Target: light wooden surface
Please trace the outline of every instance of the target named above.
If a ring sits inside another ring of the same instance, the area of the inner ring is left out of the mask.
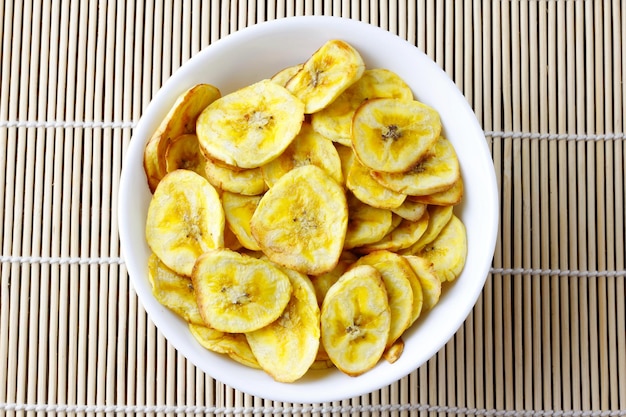
[[[0,304],[0,415],[150,414],[259,414],[368,415],[626,416],[625,155],[623,118],[626,110],[626,13],[620,0],[396,0],[148,1],[32,2],[0,2]],[[142,111],[167,77],[195,53],[220,38],[257,22],[300,14],[323,14],[349,17],[378,25],[418,46],[444,68],[462,90],[482,123],[493,157],[501,198],[501,224],[491,273],[475,309],[453,339],[425,365],[394,385],[364,396],[330,404],[287,404],[270,402],[235,391],[195,369],[168,344],[147,317],[130,285],[119,248],[116,207],[119,177],[126,148]]]

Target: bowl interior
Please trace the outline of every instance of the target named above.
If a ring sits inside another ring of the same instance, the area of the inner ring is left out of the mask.
[[[190,361],[212,377],[246,393],[272,400],[302,403],[313,403],[333,401],[368,393],[392,383],[410,373],[431,358],[454,334],[469,314],[482,290],[493,256],[498,223],[498,199],[492,159],[481,128],[466,100],[448,76],[431,60],[414,46],[382,29],[358,21],[329,17],[296,17],[276,20],[252,26],[213,43],[184,64],[162,87],[149,105],[134,131],[126,156],[121,177],[119,201],[120,237],[124,259],[134,288],[150,318],[170,343]],[[346,40],[360,52],[368,68],[387,68],[397,73],[410,85],[417,99],[439,110],[445,134],[454,145],[458,154],[465,186],[464,200],[454,211],[466,225],[468,241],[468,257],[463,273],[444,293],[439,303],[406,334],[404,354],[393,365],[382,361],[372,370],[356,378],[349,377],[335,370],[311,371],[300,381],[290,384],[278,383],[261,371],[247,368],[201,347],[192,337],[183,321],[158,303],[152,295],[147,277],[147,260],[150,253],[145,240],[145,219],[151,195],[148,189],[142,165],[143,147],[180,93],[195,84],[203,82],[215,85],[225,94],[273,75],[283,68],[303,62],[326,41],[334,38]]]

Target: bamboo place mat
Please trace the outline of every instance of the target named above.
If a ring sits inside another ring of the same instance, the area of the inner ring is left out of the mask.
[[[566,0],[453,1],[445,0],[313,0],[242,0],[154,2],[97,1],[7,2],[0,6],[1,59],[0,140],[1,285],[0,290],[0,415],[208,414],[369,415],[626,416],[626,349],[624,116],[626,111],[626,13],[620,1]],[[375,24],[415,44],[442,67],[464,93],[482,125],[492,154],[501,198],[501,221],[492,269],[477,304],[459,331],[430,361],[397,383],[368,395],[327,404],[290,404],[267,401],[241,393],[203,374],[176,352],[149,320],[132,289],[119,248],[116,207],[120,171],[133,128],[156,91],[179,66],[204,47],[232,32],[262,21],[303,14],[343,16]]]

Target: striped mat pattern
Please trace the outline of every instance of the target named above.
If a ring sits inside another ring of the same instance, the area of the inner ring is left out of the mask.
[[[570,417],[626,416],[625,164],[624,117],[626,113],[626,11],[621,0],[276,0],[4,1],[0,10],[0,416],[31,415],[365,415],[460,415]],[[255,23],[295,15],[335,15],[373,23],[411,42],[437,62],[463,91],[483,127],[493,158],[501,200],[501,221],[492,268],[478,303],[455,337],[425,365],[394,384],[364,396],[326,404],[291,404],[268,401],[236,391],[199,371],[173,349],[149,320],[130,284],[120,252],[117,225],[117,191],[125,152],[138,119],[162,83],[191,56],[220,38]]]

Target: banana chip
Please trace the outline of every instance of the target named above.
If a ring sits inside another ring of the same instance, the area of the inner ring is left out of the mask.
[[[455,184],[460,177],[460,168],[456,153],[451,143],[441,135],[424,158],[406,172],[400,173],[395,173],[372,171],[372,177],[386,187],[398,192],[410,195],[428,195],[447,190]]]
[[[296,65],[290,66],[283,69],[271,77],[271,81],[272,81],[284,87],[287,83],[296,73],[302,69],[303,64],[298,64]]]
[[[417,255],[422,257],[432,263],[432,269],[436,276],[442,281],[454,281],[461,273],[465,264],[467,253],[467,242],[465,226],[459,218],[453,214],[449,221],[443,228],[436,238],[417,253]]]
[[[407,201],[412,201],[412,202],[430,205],[447,206],[455,205],[461,202],[464,191],[464,187],[462,177],[459,176],[457,180],[449,189],[435,193],[421,196],[407,196]]]
[[[246,195],[259,195],[266,191],[267,187],[262,174],[261,168],[241,169],[227,165],[205,157],[204,162],[205,175],[209,182],[217,188],[228,192]]]
[[[349,218],[348,223],[344,246],[345,249],[350,249],[374,243],[379,241],[385,237],[392,226],[392,215],[391,211],[384,209],[376,208],[362,202],[349,192],[347,196]]]
[[[283,87],[269,80],[263,80],[224,96],[210,104],[197,118],[196,130],[202,152],[209,157],[239,168],[257,168],[281,154],[299,132],[304,118],[304,104]]]
[[[353,118],[352,131],[352,146],[359,160],[371,170],[396,173],[403,173],[420,162],[438,139],[441,131],[441,124],[438,112],[429,106],[415,100],[405,100],[389,98],[367,100],[357,109]]]
[[[146,174],[150,191],[154,193],[157,185],[167,173],[166,156],[167,149],[172,140],[184,134],[194,133],[196,120],[199,114],[211,103],[221,96],[219,89],[209,84],[197,84],[180,95],[154,134],[148,141],[144,150],[144,170]]]
[[[317,275],[329,271],[335,267],[342,252],[347,227],[348,215],[347,203],[342,187],[317,166],[309,165],[293,169],[283,176],[279,180],[262,198],[251,220],[251,233],[270,260],[284,266],[306,274]]]
[[[418,241],[405,251],[401,251],[405,254],[415,254],[420,251],[437,237],[443,228],[449,221],[453,214],[453,206],[428,206],[427,210],[428,216],[428,226]]]
[[[419,280],[421,285],[423,297],[423,309],[426,311],[432,309],[438,302],[441,295],[442,285],[438,277],[432,272],[431,265],[426,259],[413,255],[408,255],[404,257],[409,263]]]
[[[413,99],[413,94],[409,86],[394,72],[384,69],[369,69],[364,71],[363,76],[342,93],[329,105],[311,116],[311,123],[314,129],[332,140],[347,146],[351,146],[351,139],[352,119],[356,110],[364,101],[375,98],[396,98],[408,100]]]
[[[292,288],[289,278],[284,272],[269,262],[226,249],[219,249],[204,253],[198,260],[193,268],[192,279],[201,316],[208,326],[217,330],[230,333],[243,333],[256,330],[269,324],[279,317],[291,298]]]
[[[421,313],[422,303],[421,288],[417,277],[406,260],[399,255],[388,251],[377,251],[360,258],[354,265],[370,265],[377,269],[381,275],[388,295],[388,301],[391,311],[391,323],[387,343],[387,347],[391,346],[418,317]]]
[[[322,169],[339,184],[343,183],[343,177],[340,158],[334,145],[329,139],[314,131],[308,123],[304,123],[299,133],[290,145],[280,156],[261,167],[262,173],[266,183],[270,187],[274,185],[284,174],[297,167],[307,165],[316,165]]]
[[[360,55],[352,46],[341,40],[329,40],[305,62],[303,66],[287,83],[285,87],[305,103],[305,113],[311,114],[324,108],[361,77],[365,69],[364,63]]]
[[[203,325],[190,324],[189,329],[194,338],[205,348],[217,353],[225,354],[234,360],[246,366],[257,369],[261,369],[260,365],[252,352],[244,334],[238,333],[227,333],[219,331]]]
[[[406,219],[402,219],[399,225],[390,231],[382,238],[378,241],[364,246],[358,249],[359,253],[367,253],[379,250],[386,250],[396,252],[400,251],[409,247],[416,243],[426,230],[428,226],[428,213],[426,212],[420,220],[412,221]]]
[[[187,322],[202,325],[204,324],[199,312],[192,283],[189,277],[185,277],[177,274],[160,261],[155,254],[151,254],[148,260],[148,264],[149,280],[151,284],[153,294],[160,303],[171,310],[182,318]]]
[[[228,192],[224,192],[222,196],[222,202],[225,214],[227,228],[231,230],[243,247],[253,251],[260,251],[261,249],[252,235],[250,227],[251,219],[261,199],[261,196],[248,196]]]
[[[205,159],[202,155],[199,150],[198,140],[196,134],[184,134],[171,140],[166,150],[165,156],[167,173],[180,169],[185,169],[193,171],[202,176],[206,176],[205,171]]]
[[[290,300],[280,317],[268,325],[257,330],[246,333],[246,337],[253,353],[262,368],[278,382],[292,382],[301,378],[313,364],[317,356],[320,338],[320,311],[312,283],[307,276],[292,270],[283,269],[284,273],[289,277],[293,291]]]
[[[394,209],[400,207],[407,197],[406,194],[399,193],[385,187],[372,178],[370,170],[356,159],[353,159],[347,178],[346,183],[347,188],[361,201],[373,207],[384,209]]]
[[[333,364],[344,373],[351,376],[358,376],[372,368],[378,363],[385,349],[391,323],[391,311],[389,307],[387,293],[380,274],[375,268],[368,265],[360,265],[348,271],[328,290],[321,309],[321,340],[324,348]]]
[[[215,189],[206,179],[191,171],[181,169],[168,174],[160,181],[149,204],[146,225],[146,240],[152,251],[171,269],[181,275],[190,276],[196,259],[203,253],[212,249],[223,247],[224,243],[224,214],[219,197]]]

